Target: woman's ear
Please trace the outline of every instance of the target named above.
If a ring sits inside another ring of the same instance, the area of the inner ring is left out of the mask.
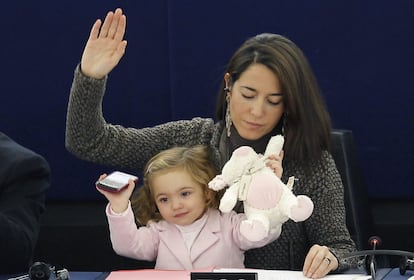
[[[225,86],[224,90],[227,92],[231,91],[230,90],[231,84],[231,77],[229,73],[225,73],[224,78]]]
[[[224,78],[225,83],[225,87],[227,87],[227,89],[230,85],[230,75],[227,71],[227,73],[225,73]]]

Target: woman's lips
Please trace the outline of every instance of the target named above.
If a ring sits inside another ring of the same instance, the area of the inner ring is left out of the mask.
[[[245,123],[250,127],[257,128],[259,128],[263,126],[264,125],[253,122],[246,121]]]

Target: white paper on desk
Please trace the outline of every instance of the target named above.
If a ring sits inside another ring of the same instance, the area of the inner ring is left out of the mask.
[[[165,270],[151,269],[129,270],[112,271],[105,280],[135,280],[139,279],[148,280],[166,280],[164,279],[173,280],[191,280],[191,272],[209,272],[213,271],[213,268],[205,268],[207,269],[193,270]]]
[[[240,269],[223,268],[219,269],[214,269],[213,272],[257,272],[258,280],[310,280],[310,278],[305,277],[301,271],[277,270],[248,269]],[[334,274],[330,275],[326,275],[323,279],[336,280],[360,280],[371,279],[370,275],[362,274]]]

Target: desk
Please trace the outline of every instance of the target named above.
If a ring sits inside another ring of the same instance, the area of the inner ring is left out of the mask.
[[[407,279],[414,276],[414,271],[407,270],[404,276],[400,275],[398,267],[393,269],[379,269],[377,272],[377,280],[398,280]],[[110,272],[85,272],[71,271],[70,274],[70,280],[105,280],[108,276]],[[16,275],[10,276],[0,275],[0,280],[6,280],[12,277],[20,276]],[[350,273],[362,273],[355,271],[350,271]]]
[[[165,279],[174,280],[190,280],[192,271],[179,271],[159,270],[145,269],[145,270],[119,271],[115,271],[109,274],[107,280],[132,280],[136,279],[157,280]],[[248,272],[256,272],[258,276],[258,280],[311,280],[304,276],[301,271],[275,270],[245,269],[218,269],[210,270],[206,269],[197,272],[233,272],[237,273]],[[350,270],[340,274],[331,274],[322,279],[329,280],[365,280],[370,279],[370,276],[359,270]],[[377,270],[377,280],[384,280],[387,275],[391,270],[390,268]],[[217,279],[217,277],[212,277],[212,279]]]
[[[69,272],[70,278],[70,280],[104,280],[109,274],[109,272]]]
[[[388,272],[383,279],[384,280],[396,280],[407,279],[413,276],[414,276],[414,271],[409,270],[408,269],[404,275],[400,275],[399,268],[394,268]]]
[[[70,280],[104,280],[110,274],[107,272],[85,272],[69,271]],[[23,275],[25,274],[15,274],[11,275],[0,275],[0,280],[6,280],[14,277],[18,277]],[[54,279],[51,275],[50,280]]]
[[[399,269],[397,268],[389,269],[391,268],[381,268],[383,269],[378,269],[376,276],[376,280],[400,280],[407,279],[414,275],[414,271],[406,271],[405,275],[400,275]],[[345,277],[345,274],[361,274],[361,271],[357,271],[352,270],[345,272],[344,275]],[[336,274],[337,275],[333,274],[334,275],[328,275],[327,279],[331,278],[334,279],[341,279],[340,275]],[[105,277],[103,278],[99,278],[99,279],[104,279],[110,274],[108,273],[102,277]],[[366,279],[365,276],[363,277],[358,277],[358,279]],[[79,280],[83,280],[90,279],[92,278],[86,278],[80,279],[80,277]],[[278,279],[278,277],[272,278],[274,277],[269,277],[273,279]],[[303,279],[309,279],[304,277],[303,277]],[[93,279],[98,279],[97,277]],[[284,278],[283,276],[281,279]],[[260,276],[259,279],[260,280]]]

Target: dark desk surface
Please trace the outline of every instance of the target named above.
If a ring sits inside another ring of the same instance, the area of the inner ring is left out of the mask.
[[[69,272],[70,280],[93,280],[91,279],[98,280],[103,280],[110,274],[107,272],[83,272],[71,271]],[[19,274],[15,275],[0,275],[0,280],[6,280],[14,277],[18,277],[23,275],[25,274]],[[49,279],[53,279],[52,277]]]
[[[395,280],[400,279],[398,280],[405,279],[409,279],[409,278],[414,276],[414,271],[408,269],[404,275],[400,275],[399,268],[394,268],[388,273],[387,273],[383,279],[386,280]]]
[[[109,274],[109,272],[69,272],[70,276],[70,280],[93,280],[91,279],[98,280],[104,280]]]

